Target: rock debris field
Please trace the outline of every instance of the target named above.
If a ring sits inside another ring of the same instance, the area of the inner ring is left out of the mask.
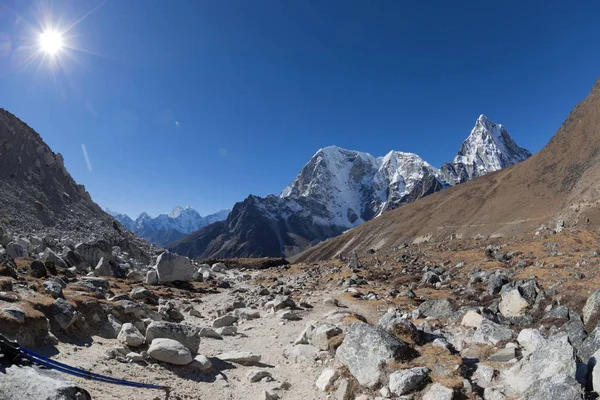
[[[25,247],[6,244],[0,251],[0,332],[33,350],[62,363],[112,377],[170,387],[170,392],[113,385],[82,379],[34,367],[30,364],[14,365],[0,358],[0,398],[5,399],[329,399],[413,399],[418,400],[485,399],[559,399],[563,400],[595,398],[600,386],[600,372],[595,366],[600,353],[600,281],[598,274],[597,234],[579,231],[556,232],[543,229],[527,238],[482,238],[433,244],[405,245],[384,253],[374,251],[312,264],[284,264],[260,268],[256,260],[223,260],[204,265],[170,253],[159,254],[153,266],[140,269],[118,279],[102,259],[94,269],[74,266],[59,256],[44,259]]]

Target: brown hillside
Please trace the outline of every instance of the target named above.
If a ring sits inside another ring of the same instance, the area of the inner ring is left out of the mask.
[[[541,225],[563,217],[570,226],[600,226],[600,167],[598,163],[600,152],[600,80],[598,80],[587,97],[576,106],[550,141],[540,152],[523,162],[511,167],[434,194],[397,209],[310,249],[296,257],[297,261],[312,261],[334,257],[355,250],[360,252],[369,249],[389,248],[419,238],[435,240],[447,239],[453,234],[467,238],[476,234],[495,235],[509,235],[531,231]]]

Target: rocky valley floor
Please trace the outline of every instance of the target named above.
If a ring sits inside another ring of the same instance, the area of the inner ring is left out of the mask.
[[[146,283],[132,274],[129,279],[87,276],[71,271],[50,271],[27,257],[10,260],[5,251],[0,274],[0,332],[55,360],[111,377],[171,387],[169,399],[480,399],[572,399],[595,398],[600,386],[600,371],[594,367],[600,352],[600,291],[598,234],[586,231],[553,231],[541,229],[534,235],[512,238],[486,238],[406,245],[387,252],[374,251],[320,263],[286,265],[257,270],[255,263],[235,260],[196,265],[199,271],[192,282],[160,285]],[[62,375],[96,399],[166,399],[164,391],[116,386]],[[5,363],[0,366],[0,391],[3,399],[44,398],[35,394],[27,367],[10,367]],[[42,393],[58,392],[53,398],[90,398],[85,394],[61,397],[72,384],[36,380]]]

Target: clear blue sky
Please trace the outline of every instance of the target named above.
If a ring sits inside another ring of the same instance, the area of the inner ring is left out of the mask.
[[[37,12],[40,1],[4,0],[0,5],[0,107],[8,109],[38,131],[53,150],[64,155],[67,168],[101,206],[135,215],[145,210],[151,215],[170,210],[175,204],[190,205],[204,214],[231,206],[251,194],[277,193],[289,183],[318,148],[333,144],[382,156],[391,149],[414,152],[438,167],[453,156],[481,113],[504,125],[519,144],[536,153],[549,140],[574,105],[585,96],[600,73],[600,1],[569,1],[388,1],[174,0],[109,0],[68,31],[68,44],[81,50],[59,53],[60,69],[38,59],[25,67],[20,61],[29,49],[26,43],[37,40],[34,28],[43,13],[45,19],[65,27],[102,3],[94,0],[44,2],[46,12]],[[88,170],[81,146],[85,144],[93,170]]]

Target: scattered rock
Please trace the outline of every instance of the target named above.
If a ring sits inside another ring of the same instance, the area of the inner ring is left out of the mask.
[[[379,367],[384,363],[388,364],[395,362],[404,357],[408,348],[407,344],[384,330],[361,322],[355,322],[350,326],[342,343],[338,348],[336,352],[336,359],[342,363],[358,381],[362,385],[372,388],[376,387],[385,377],[384,371]]]
[[[438,383],[433,383],[435,384],[431,385],[421,400],[452,400],[454,397],[454,392],[453,390],[442,385]]]
[[[186,365],[192,363],[192,357],[190,352],[187,347],[175,340],[164,338],[158,338],[153,340],[148,350],[148,355],[156,360],[176,365]]]
[[[213,366],[211,362],[206,356],[202,355],[197,355],[192,362],[191,366],[194,368],[198,369],[205,373],[209,373],[213,370]]]
[[[216,358],[221,359],[219,360],[231,362],[243,365],[254,365],[259,364],[261,359],[261,355],[248,352],[232,351],[217,355]]]
[[[428,376],[428,369],[423,367],[417,367],[409,369],[393,372],[389,378],[389,388],[392,393],[399,396],[412,392],[420,386]]]
[[[198,328],[192,326],[169,322],[159,321],[154,321],[147,326],[145,339],[147,343],[152,343],[158,338],[167,338],[179,342],[193,353],[197,353],[200,345],[200,338]]]
[[[226,314],[214,320],[212,324],[213,327],[218,328],[228,326],[230,326],[234,324],[238,321],[238,318],[233,316],[234,315]]]
[[[255,383],[260,381],[266,378],[268,379],[272,379],[271,373],[265,370],[251,369],[246,375],[247,380],[252,383]]]
[[[329,391],[332,388],[335,381],[339,377],[339,373],[336,369],[330,368],[326,368],[328,369],[323,370],[321,374],[317,380],[315,384],[320,391],[325,392]]]
[[[142,345],[145,341],[144,337],[134,325],[130,323],[123,324],[120,332],[117,338],[120,342],[130,347],[138,347]]]
[[[452,315],[453,311],[453,307],[452,302],[448,299],[442,299],[438,300],[432,300],[426,301],[419,306],[419,309],[422,315],[426,317],[437,318],[446,318]]]

